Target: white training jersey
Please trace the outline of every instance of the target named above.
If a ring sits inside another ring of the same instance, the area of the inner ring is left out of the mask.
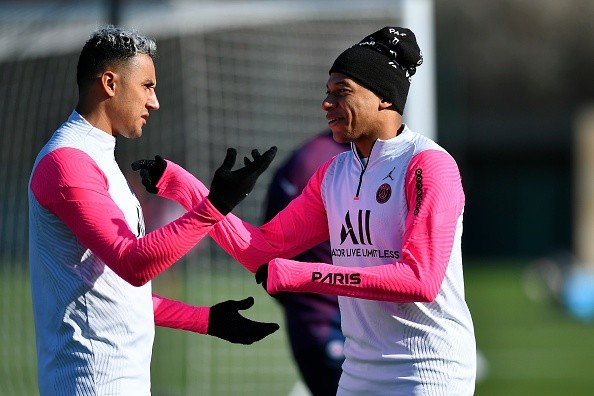
[[[253,273],[264,263],[268,263],[267,291],[272,294],[280,292],[303,292],[339,295],[342,329],[345,336],[345,361],[337,395],[469,396],[473,394],[476,374],[476,347],[472,319],[465,300],[461,246],[465,198],[457,165],[452,157],[435,142],[405,127],[399,135],[388,140],[376,140],[368,159],[360,159],[355,149],[338,155],[321,166],[310,179],[303,192],[266,224],[256,227],[230,214],[213,228],[210,234],[222,248]],[[178,167],[168,166],[160,182],[159,194],[175,200],[188,209],[205,197],[209,191],[198,180]],[[329,238],[331,244],[333,264],[300,262],[289,259]]]
[[[448,248],[451,253],[445,259],[446,271],[434,280],[441,283],[436,298],[430,302],[393,302],[338,296],[345,338],[345,357],[338,395],[407,395],[422,396],[437,395],[448,396],[473,394],[474,388],[476,346],[471,316],[465,301],[461,250],[462,212],[452,219],[453,228]],[[342,267],[370,268],[408,260],[405,250],[410,250],[413,243],[403,246],[405,238],[419,240],[415,244],[429,251],[433,246],[422,246],[423,235],[406,234],[407,224],[414,215],[415,207],[411,207],[405,193],[411,178],[424,186],[414,188],[428,196],[428,174],[432,171],[429,160],[420,160],[411,168],[411,161],[419,154],[448,157],[443,149],[429,139],[406,128],[398,137],[386,141],[376,140],[367,164],[362,163],[353,152],[340,154],[327,169],[321,188],[327,215],[334,265]],[[423,282],[432,283],[431,277],[439,272],[417,270],[417,277],[425,276]],[[458,191],[452,187],[451,196],[444,198],[454,202],[460,199]],[[426,195],[415,202],[421,206],[430,204]],[[434,235],[432,245],[441,243],[439,235]],[[439,255],[434,253],[433,260],[438,261]],[[404,279],[404,273],[394,277]],[[386,275],[382,281],[391,282]],[[415,250],[414,255],[424,254]]]
[[[44,189],[39,187],[37,198],[29,188],[30,271],[37,346],[39,391],[41,395],[150,395],[150,366],[154,329],[153,307],[150,281],[140,287],[134,287],[116,274],[78,240],[65,223],[40,204],[38,198],[51,201],[56,198],[44,196]],[[71,148],[89,156],[100,170],[92,169],[95,174],[102,173],[108,186],[108,194],[122,211],[128,226],[139,238],[145,233],[141,207],[114,159],[115,138],[91,125],[74,111],[69,118],[54,134],[38,155],[32,173],[32,178],[40,161],[48,154],[60,150],[67,154]]]
[[[376,140],[368,159],[360,159],[355,149],[339,154],[316,171],[301,194],[267,223],[259,227],[248,224],[230,214],[214,228],[210,235],[233,257],[253,272],[264,263],[268,263],[267,291],[273,295],[278,292],[303,292],[339,295],[342,328],[345,338],[343,373],[339,385],[338,395],[468,396],[473,394],[476,371],[476,347],[472,320],[464,295],[461,242],[465,198],[457,165],[452,157],[435,142],[405,127],[399,135],[388,140]],[[329,238],[331,244],[333,264],[297,262],[289,258]],[[186,176],[176,176],[166,172],[164,179],[181,178],[172,189],[180,202],[193,193],[196,201],[207,193],[202,185]]]

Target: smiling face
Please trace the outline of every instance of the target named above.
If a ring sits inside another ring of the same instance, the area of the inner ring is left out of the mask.
[[[108,115],[110,119],[111,131],[114,136],[120,135],[131,139],[141,137],[142,129],[146,123],[150,110],[157,110],[160,106],[155,92],[156,82],[156,75],[153,61],[151,57],[145,54],[140,54],[127,61],[122,63],[115,68],[113,72],[104,73],[103,77],[111,88],[111,96]]]
[[[362,154],[366,153],[376,139],[385,134],[383,110],[392,104],[383,101],[374,93],[346,75],[341,73],[331,73],[327,83],[327,94],[322,104],[322,108],[325,112],[329,127],[332,131],[334,140],[341,143],[348,142],[354,142]]]

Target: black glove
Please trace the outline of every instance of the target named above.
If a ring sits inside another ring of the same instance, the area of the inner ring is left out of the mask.
[[[273,146],[261,156],[257,149],[252,150],[253,161],[246,157],[244,159],[244,167],[233,171],[231,170],[235,163],[237,152],[232,148],[228,148],[226,156],[222,164],[215,172],[211,184],[210,191],[208,198],[216,209],[222,214],[226,215],[252,191],[258,177],[266,170],[276,154],[277,147]]]
[[[140,175],[144,186],[149,193],[157,194],[158,192],[157,184],[166,169],[167,163],[160,155],[156,155],[154,160],[140,160],[136,161],[131,164],[132,170],[136,171],[140,170]]]
[[[210,308],[210,313],[207,334],[235,343],[248,345],[258,341],[273,333],[279,329],[279,325],[275,323],[266,323],[253,321],[242,316],[238,311],[250,308],[255,303],[252,296],[240,301],[229,300],[216,304]]]
[[[255,274],[256,283],[261,284],[264,289],[270,296],[278,301],[282,305],[287,304],[291,292],[277,292],[273,294],[270,294],[267,289],[268,271],[269,267],[268,263],[259,266]]]
[[[265,291],[267,291],[268,266],[268,264],[262,264],[257,270],[255,274],[256,283],[261,284]]]

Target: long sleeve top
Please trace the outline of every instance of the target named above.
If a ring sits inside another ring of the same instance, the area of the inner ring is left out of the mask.
[[[343,332],[346,338],[343,371],[339,386],[339,395],[394,395],[473,395],[476,369],[476,348],[472,320],[464,296],[461,244],[465,198],[457,165],[452,157],[433,141],[405,127],[401,134],[390,140],[376,140],[368,159],[360,159],[354,147],[348,152],[337,155],[319,168],[309,181],[303,192],[266,224],[256,228],[230,214],[209,233],[227,252],[253,273],[263,263],[270,262],[267,289],[270,293],[289,291],[334,294],[339,296]],[[160,194],[190,208],[205,197],[208,192],[202,184],[185,171],[171,163],[159,184]],[[288,259],[327,239],[331,242],[332,264],[299,262]]]
[[[180,218],[146,235],[141,207],[114,158],[115,137],[95,128],[74,110],[66,122],[60,126],[40,152],[33,167],[29,185],[29,248],[32,297],[36,337],[39,391],[41,395],[72,395],[123,394],[150,395],[150,365],[155,325],[207,333],[210,307],[195,307],[153,294],[150,280],[176,261],[206,235],[212,227],[223,216],[205,199]]]

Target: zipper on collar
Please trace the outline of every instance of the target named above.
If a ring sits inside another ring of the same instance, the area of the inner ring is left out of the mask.
[[[354,200],[358,201],[359,199],[360,192],[363,176],[370,161],[372,155],[373,149],[377,141],[377,138],[372,144],[367,161],[364,163],[361,159],[358,154],[357,149],[354,143],[351,143],[351,149],[355,157],[360,163],[362,169],[359,178],[358,186]],[[396,136],[398,136],[403,132],[406,124],[402,123],[397,131]]]
[[[354,143],[352,145],[352,150],[355,157],[359,162],[361,166],[361,171],[357,188],[356,194],[354,198],[355,201],[358,201],[359,199],[360,192],[363,176],[369,163],[371,158],[371,154],[373,150],[374,144],[375,146],[375,141],[374,141],[371,148],[369,155],[369,156],[365,162],[359,157],[356,147]]]

